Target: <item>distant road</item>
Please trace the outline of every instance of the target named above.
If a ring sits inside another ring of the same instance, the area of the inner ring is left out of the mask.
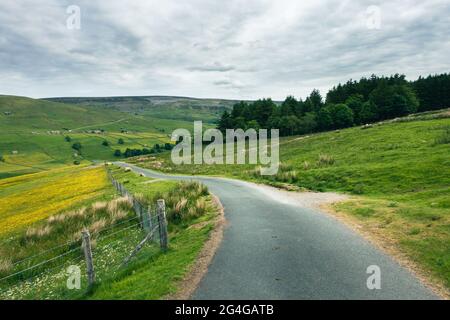
[[[131,167],[135,171],[150,177],[182,180],[189,179],[199,180],[208,186],[211,191],[219,197],[225,209],[225,214],[228,224],[224,232],[223,241],[202,281],[194,294],[193,299],[434,299],[438,298],[410,273],[351,230],[328,215],[311,208],[277,198],[254,184],[236,180],[208,177],[172,176],[122,163],[118,165]],[[367,266],[378,265],[381,271],[381,290],[369,290],[365,284],[370,275],[366,273]]]

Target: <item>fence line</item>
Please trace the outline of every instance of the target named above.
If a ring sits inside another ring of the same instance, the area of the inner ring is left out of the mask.
[[[32,266],[9,275],[2,278],[0,280],[1,281],[5,280],[20,274],[46,264],[52,261],[54,261],[62,257],[66,256],[71,253],[77,250],[79,250],[79,248],[74,248],[64,253],[50,259],[44,261]]]
[[[116,180],[108,168],[107,173],[110,180],[117,191],[121,196],[125,196],[131,199],[133,209],[137,216],[124,221],[120,221],[106,228],[90,234],[86,231],[82,232],[83,236],[78,240],[74,240],[50,248],[36,254],[13,263],[12,266],[16,266],[20,264],[64,247],[82,243],[81,245],[66,251],[58,255],[1,278],[0,281],[8,280],[16,276],[42,266],[63,257],[67,256],[77,250],[80,250],[80,257],[70,259],[55,267],[53,266],[26,279],[22,279],[18,282],[23,283],[63,266],[69,262],[78,259],[85,260],[89,282],[89,286],[93,284],[95,280],[95,272],[94,268],[95,252],[90,245],[86,246],[87,234],[90,242],[92,236],[101,234],[118,226],[137,219],[139,221],[114,232],[103,235],[96,239],[104,240],[134,227],[140,226],[146,232],[146,236],[142,239],[130,253],[123,262],[121,266],[125,265],[141,250],[145,243],[150,242],[159,242],[161,250],[165,251],[168,247],[168,242],[167,223],[165,211],[165,204],[164,200],[158,200],[155,210],[152,213],[152,207],[143,205],[134,195],[125,188],[123,184]],[[9,289],[0,291],[1,294],[9,290]],[[155,234],[160,236],[155,238]],[[81,249],[84,253],[84,258],[83,256]]]
[[[24,262],[32,259],[36,257],[41,256],[45,254],[56,250],[66,246],[69,246],[76,243],[80,241],[81,240],[73,240],[63,244],[52,247],[46,250],[31,256],[15,262],[12,265],[14,266]]]

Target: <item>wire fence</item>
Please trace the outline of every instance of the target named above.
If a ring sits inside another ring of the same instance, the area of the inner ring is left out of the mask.
[[[82,240],[75,240],[58,245],[12,263],[12,271],[7,275],[0,277],[0,299],[73,299],[80,298],[94,283],[112,277],[138,255],[154,254],[168,248],[167,221],[166,221],[164,200],[159,200],[153,211],[150,206],[144,204],[125,188],[123,184],[116,180],[108,169],[107,171],[109,179],[120,195],[129,198],[136,216],[116,223],[91,234],[87,231],[83,231]]]

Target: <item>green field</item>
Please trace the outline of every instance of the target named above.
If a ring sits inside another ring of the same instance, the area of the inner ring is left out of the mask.
[[[114,175],[126,185],[127,189],[149,204],[161,198],[166,199],[169,224],[170,250],[164,254],[154,245],[146,246],[126,268],[120,268],[120,263],[142,239],[144,235],[138,228],[127,229],[130,223],[125,222],[134,215],[131,206],[116,196],[103,167],[87,167],[95,161],[115,160],[114,150],[150,149],[155,145],[170,142],[170,133],[177,128],[192,129],[192,119],[204,118],[212,123],[222,107],[219,102],[208,102],[209,106],[200,106],[194,101],[188,108],[199,111],[191,118],[181,111],[187,101],[161,101],[156,109],[135,111],[124,102],[120,108],[116,105],[81,105],[0,95],[0,205],[1,209],[0,234],[0,278],[23,270],[60,254],[64,257],[0,282],[0,297],[7,299],[129,299],[156,299],[177,291],[176,283],[187,271],[208,237],[216,211],[203,187],[167,181],[154,181],[116,168]],[[82,254],[78,242],[82,228],[95,229],[107,228],[106,237],[96,237],[94,253],[98,279],[96,287],[86,291],[86,275]],[[69,265],[78,265],[83,271],[83,290],[72,292],[65,289],[66,270]],[[73,149],[73,143],[81,143],[81,150]],[[200,228],[188,228],[200,222]],[[119,222],[119,229],[111,228]],[[123,234],[114,234],[124,228]]]
[[[0,163],[0,179],[30,173],[43,171],[73,164],[75,160],[84,164],[94,160],[114,160],[114,150],[137,149],[150,148],[154,145],[170,142],[170,135],[173,130],[180,128],[192,129],[192,122],[168,118],[164,119],[147,110],[138,114],[123,108],[109,107],[105,105],[86,106],[11,96],[0,96],[0,153],[4,161]],[[216,109],[212,111],[210,107],[203,110],[199,116],[208,118],[215,117]],[[74,150],[71,145],[76,142],[81,143],[82,147],[81,153]],[[171,114],[172,107],[168,106],[165,114]],[[165,104],[158,104],[161,110],[165,109]],[[66,136],[71,137],[71,142],[64,141]],[[105,140],[109,142],[108,146],[101,145]],[[119,144],[118,139],[123,139],[124,144]],[[180,112],[180,105],[175,112]]]
[[[394,239],[395,245],[439,282],[450,289],[450,120],[447,110],[433,116],[416,116],[392,122],[380,123],[364,129],[359,127],[305,136],[283,138],[280,142],[280,158],[282,162],[279,172],[274,176],[261,176],[255,165],[173,165],[167,153],[154,160],[145,161],[141,158],[134,161],[138,165],[174,173],[226,176],[263,183],[294,190],[336,191],[352,195],[352,200],[335,206],[335,209],[356,219],[362,224],[387,238]]]
[[[275,176],[261,176],[256,165],[173,165],[168,152],[149,157],[139,157],[128,160],[138,165],[173,173],[226,176],[272,185],[290,190],[334,191],[349,194],[350,200],[334,205],[332,210],[354,220],[371,233],[381,237],[412,261],[430,278],[448,289],[450,284],[450,112],[448,109],[420,114],[367,126],[294,137],[285,137],[280,140],[280,170]],[[93,192],[95,196],[70,202],[74,191],[66,180],[96,160],[115,160],[114,150],[151,148],[154,144],[169,143],[169,134],[176,128],[192,129],[192,120],[201,119],[209,123],[204,127],[211,127],[220,111],[229,107],[230,101],[164,97],[70,98],[47,100],[37,100],[19,97],[0,96],[0,191],[6,210],[3,229],[9,232],[20,219],[27,226],[69,207],[90,201],[111,191]],[[183,229],[186,225],[171,227],[174,237],[173,245],[180,250],[155,259],[154,269],[139,269],[147,263],[145,259],[136,263],[133,274],[123,273],[114,285],[105,281],[91,298],[144,297],[127,289],[143,279],[154,282],[154,272],[166,264],[174,268],[175,280],[184,269],[176,267],[180,258],[185,259],[183,266],[192,262],[209,231],[205,229],[193,234]],[[115,174],[126,182],[133,192],[146,194],[147,198],[165,195],[172,199],[174,206],[179,200],[172,190],[174,186],[165,181],[148,184],[140,177],[118,170]],[[37,210],[53,204],[48,198],[52,191],[46,191],[46,197],[39,198],[35,191],[43,188],[39,181],[53,181],[54,185],[67,187],[67,196],[54,197],[62,206],[44,213]],[[24,218],[14,219],[10,209],[15,207],[7,201],[15,201],[31,212],[21,212]],[[174,287],[154,283],[156,291],[143,295],[153,297],[172,291]],[[82,143],[81,152],[75,151],[71,145],[76,142]],[[20,204],[21,195],[33,203]],[[197,239],[190,245],[186,245],[186,238]],[[79,167],[74,166],[74,161],[80,162]],[[70,143],[64,139],[70,135]],[[89,183],[95,190],[97,185]]]
[[[59,98],[45,99],[47,100],[79,105],[84,106],[105,108],[138,115],[149,116],[156,118],[187,121],[191,122],[197,120],[201,120],[208,123],[215,123],[225,110],[230,110],[236,101],[219,99],[200,99],[184,97],[146,96],[136,97],[116,97],[94,98]]]
[[[143,204],[154,204],[157,199],[165,199],[169,231],[169,251],[162,252],[157,244],[147,244],[130,264],[123,266],[123,261],[143,238],[145,234],[139,226],[129,198],[117,197],[103,167],[78,169],[66,168],[1,180],[2,206],[11,209],[3,214],[0,229],[0,299],[157,299],[178,291],[177,282],[183,278],[206,241],[214,224],[213,220],[217,213],[206,188],[193,182],[181,183],[173,181],[155,181],[118,168],[112,168],[113,176],[123,183],[129,191],[137,196]],[[91,232],[96,279],[95,287],[88,288],[83,256],[80,244],[80,237],[82,229],[87,229]],[[78,266],[82,271],[82,290],[68,290],[66,286],[67,275],[65,270],[69,266]],[[16,221],[16,225],[6,224],[7,219]]]

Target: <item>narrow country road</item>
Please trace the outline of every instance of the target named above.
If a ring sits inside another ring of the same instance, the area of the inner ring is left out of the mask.
[[[171,176],[123,163],[118,165],[130,167],[135,171],[154,178],[199,180],[208,186],[211,191],[219,197],[225,209],[225,214],[228,224],[224,231],[223,240],[207,272],[193,296],[194,299],[434,299],[438,298],[410,273],[347,227],[329,216],[315,209],[278,199],[254,184],[236,180],[208,177]],[[381,271],[381,289],[369,290],[366,285],[369,275],[366,273],[368,266],[377,265]]]

